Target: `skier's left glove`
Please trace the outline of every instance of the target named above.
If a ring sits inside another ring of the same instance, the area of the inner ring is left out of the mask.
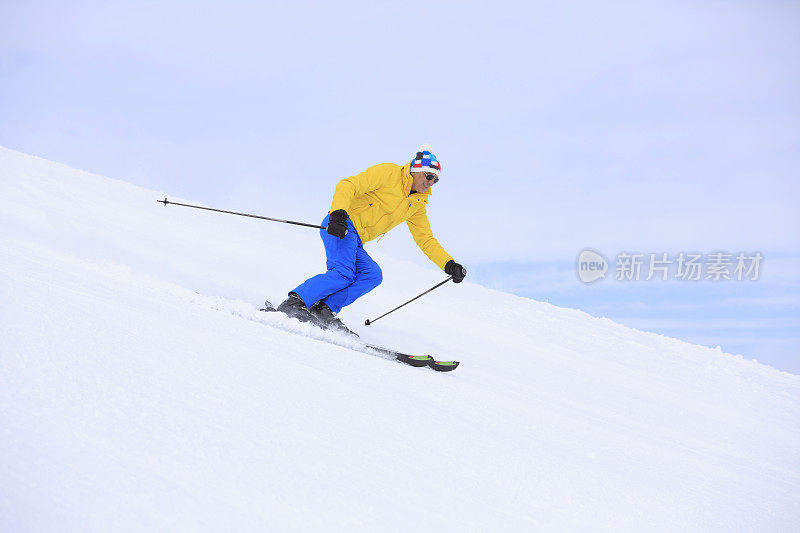
[[[444,269],[445,273],[453,277],[453,283],[460,283],[465,277],[467,273],[466,269],[460,264],[451,259],[445,266]]]

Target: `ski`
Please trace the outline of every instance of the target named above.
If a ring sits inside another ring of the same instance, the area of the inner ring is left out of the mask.
[[[434,370],[441,372],[446,372],[454,370],[460,363],[457,361],[438,361],[429,355],[412,355],[386,348],[366,343],[363,343],[365,347],[384,354],[395,357],[395,359],[411,366],[418,367],[428,366]]]
[[[459,361],[438,361],[429,355],[416,355],[408,354],[391,349],[355,340],[366,349],[391,357],[398,361],[410,366],[419,368],[426,366],[438,372],[448,372],[454,370],[458,367]],[[277,309],[269,301],[265,301],[265,306],[259,311],[266,312],[277,312]]]

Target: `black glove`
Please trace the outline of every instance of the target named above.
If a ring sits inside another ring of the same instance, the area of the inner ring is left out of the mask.
[[[340,209],[329,214],[329,222],[327,228],[327,233],[343,240],[348,230],[348,226],[347,222],[348,216],[347,211]]]
[[[454,260],[450,260],[446,264],[444,268],[445,273],[453,277],[453,283],[460,283],[465,277],[467,273],[466,269],[460,264],[455,262]]]

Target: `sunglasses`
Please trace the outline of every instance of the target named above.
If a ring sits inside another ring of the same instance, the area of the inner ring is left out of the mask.
[[[439,181],[439,179],[436,175],[432,174],[426,174],[426,176],[425,176],[428,181],[433,181],[434,185],[435,184]]]

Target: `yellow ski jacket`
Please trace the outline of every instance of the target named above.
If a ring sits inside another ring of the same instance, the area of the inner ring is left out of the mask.
[[[346,210],[364,244],[384,234],[405,220],[416,243],[425,254],[440,268],[444,269],[445,264],[453,258],[448,254],[433,236],[427,215],[426,208],[431,191],[430,187],[425,193],[411,193],[413,178],[409,170],[409,162],[402,166],[391,163],[384,163],[373,166],[354,176],[341,180],[336,187],[330,211],[341,209]]]

